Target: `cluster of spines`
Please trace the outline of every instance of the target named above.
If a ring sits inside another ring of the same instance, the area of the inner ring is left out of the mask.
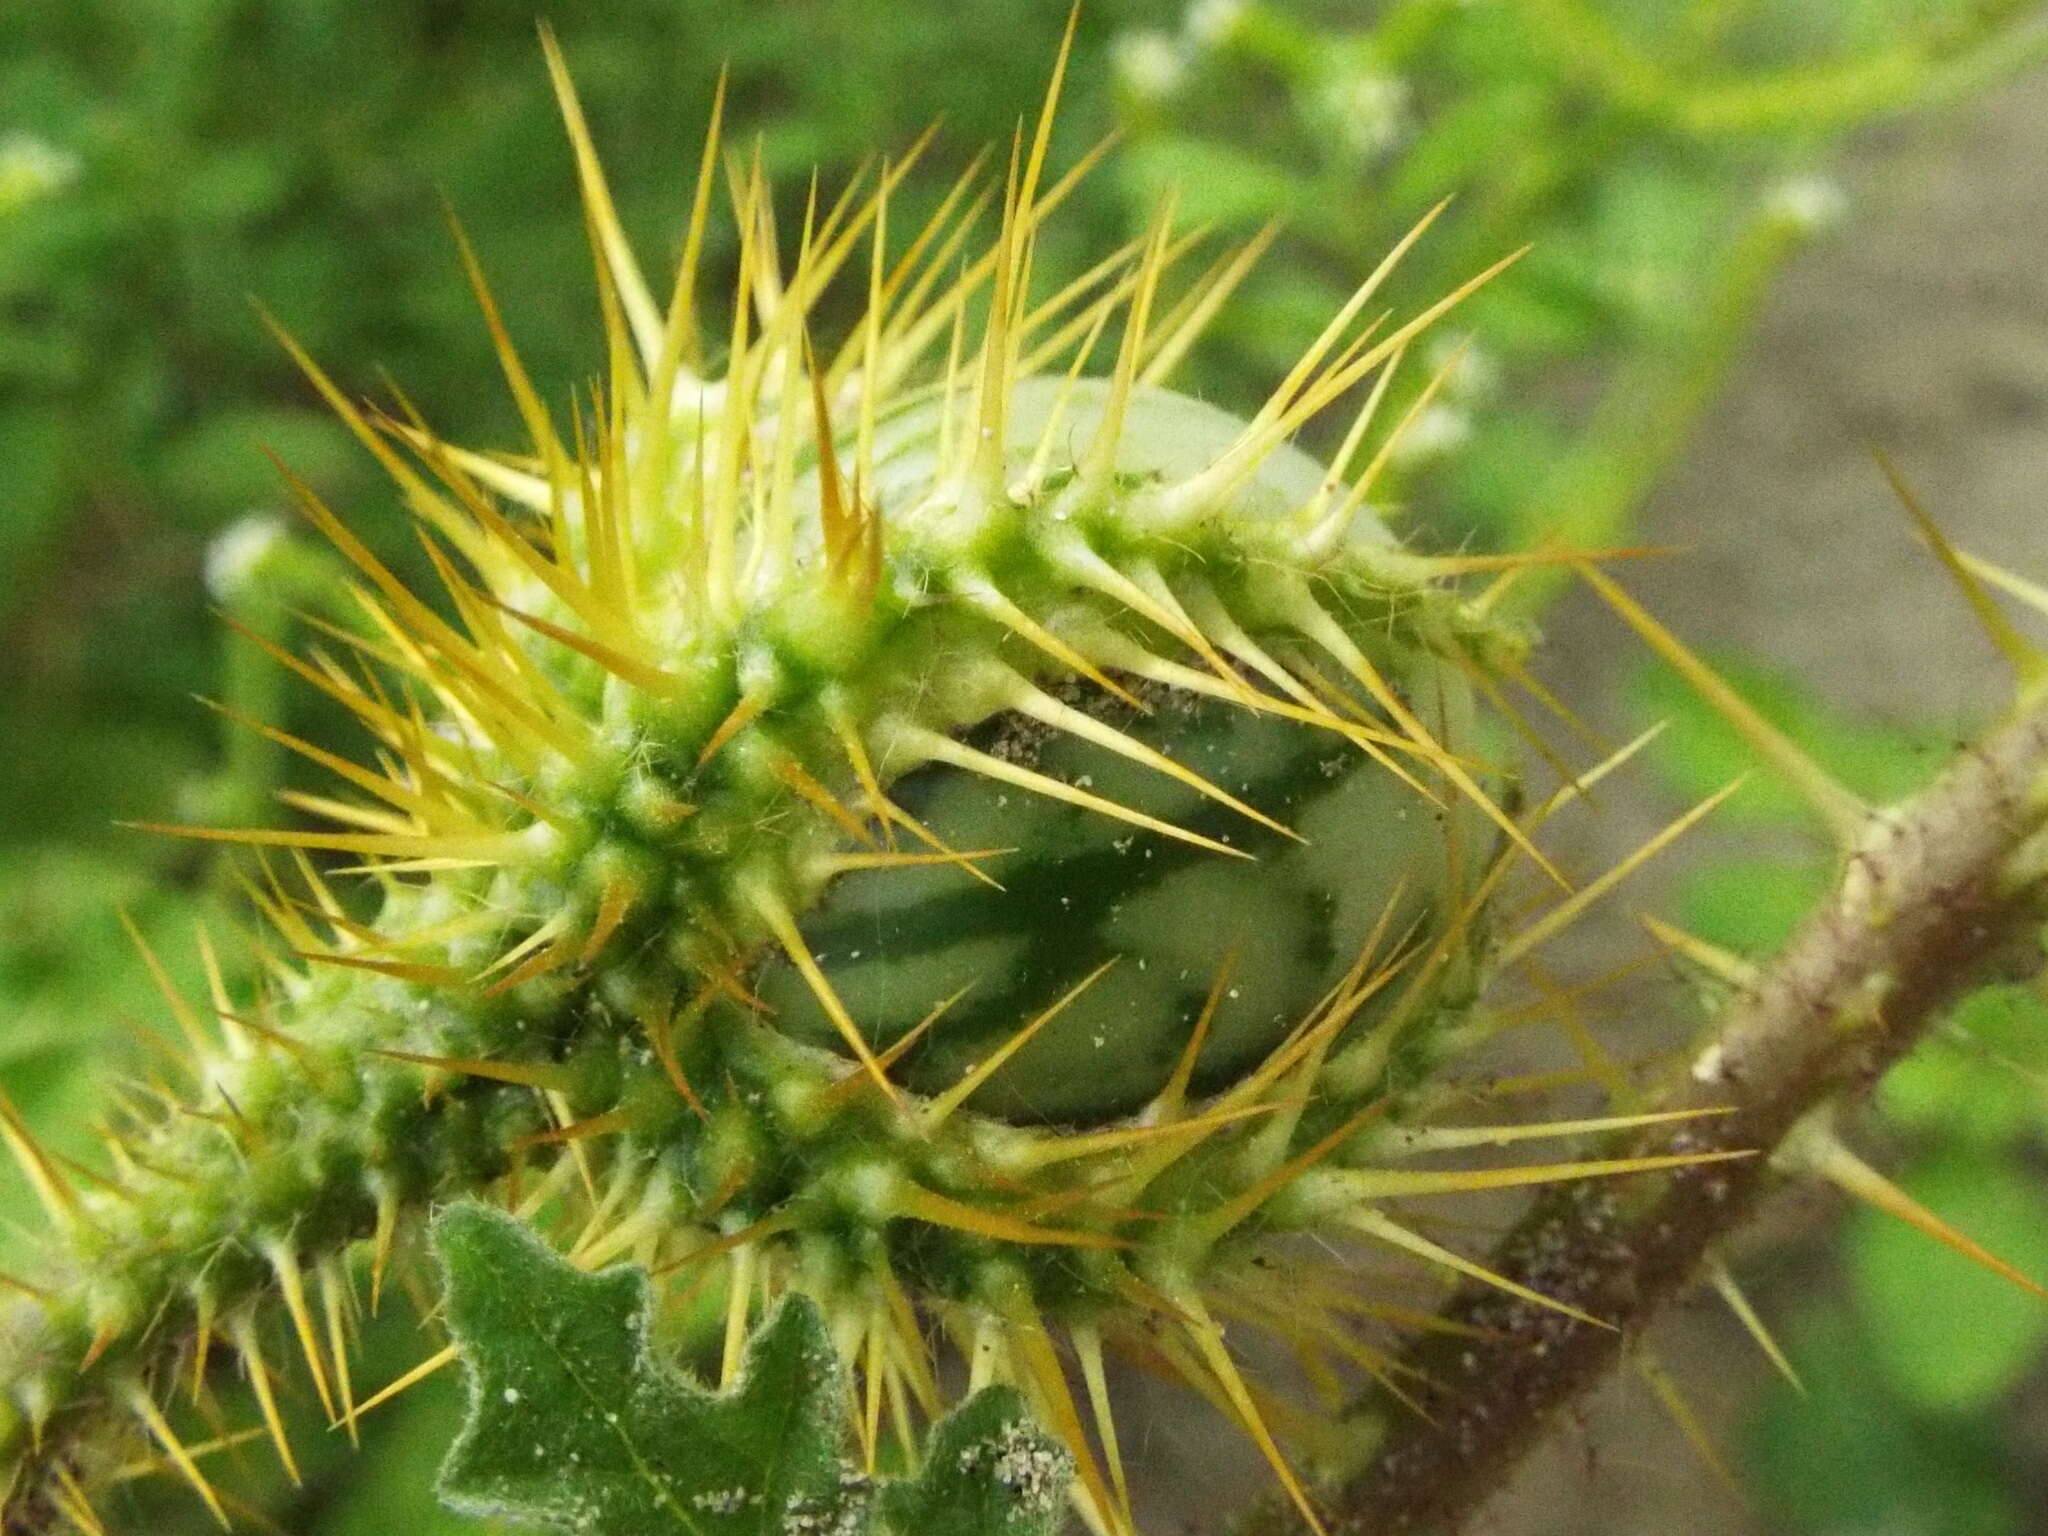
[[[1002,1175],[1004,1199],[974,1199],[883,1159],[848,1162],[830,1191],[839,1215],[948,1234],[996,1304],[967,1309],[937,1284],[907,1290],[874,1241],[876,1290],[846,1289],[833,1316],[860,1383],[851,1419],[870,1458],[886,1411],[906,1446],[938,1402],[917,1307],[947,1318],[977,1380],[1014,1379],[1081,1454],[1083,1507],[1105,1529],[1128,1525],[1128,1496],[1102,1381],[1105,1341],[1173,1370],[1246,1427],[1314,1519],[1270,1428],[1287,1411],[1243,1380],[1222,1340],[1223,1319],[1270,1325],[1319,1364],[1345,1359],[1400,1391],[1393,1361],[1342,1326],[1352,1313],[1413,1322],[1332,1282],[1287,1316],[1244,1281],[1261,1233],[1334,1222],[1442,1268],[1475,1266],[1382,1208],[1386,1200],[1626,1168],[1592,1164],[1446,1173],[1370,1166],[1371,1157],[1615,1126],[1615,1117],[1513,1127],[1415,1127],[1429,1094],[1412,1091],[1398,1116],[1381,1085],[1437,975],[1471,950],[1478,910],[1549,809],[1510,819],[1457,750],[1438,740],[1312,581],[1427,630],[1444,658],[1497,696],[1494,674],[1521,675],[1511,647],[1433,582],[1562,556],[1431,559],[1346,541],[1388,451],[1351,473],[1406,344],[1487,275],[1385,336],[1354,325],[1401,251],[1369,278],[1226,453],[1184,482],[1130,486],[1115,455],[1129,401],[1165,377],[1265,243],[1225,256],[1159,317],[1163,274],[1190,245],[1167,220],[1040,305],[1029,300],[1034,232],[1091,160],[1041,193],[1052,106],[1012,151],[996,243],[944,280],[993,192],[964,177],[898,259],[887,257],[888,195],[924,145],[882,173],[874,196],[807,208],[796,268],[785,276],[759,165],[731,170],[742,253],[723,378],[710,380],[692,298],[718,162],[715,115],[672,303],[657,308],[626,249],[560,58],[549,48],[585,194],[611,351],[608,377],[565,442],[519,363],[472,256],[462,247],[534,450],[517,460],[441,444],[403,401],[395,418],[362,410],[301,354],[310,377],[402,488],[455,621],[441,617],[294,478],[305,513],[359,569],[369,633],[323,625],[340,651],[276,658],[360,718],[380,743],[371,768],[252,721],[368,799],[292,798],[337,830],[197,833],[290,852],[294,885],[265,870],[249,891],[268,924],[256,997],[237,1005],[202,938],[219,1044],[168,986],[201,1093],[151,1086],[105,1177],[53,1159],[10,1110],[0,1128],[74,1256],[106,1254],[114,1278],[13,1287],[72,1330],[13,1385],[34,1437],[57,1425],[81,1379],[135,1419],[220,1516],[224,1507],[160,1405],[174,1367],[201,1389],[215,1338],[241,1355],[267,1428],[291,1468],[260,1319],[277,1302],[329,1415],[352,1428],[350,1243],[368,1238],[373,1296],[409,1214],[454,1189],[495,1188],[533,1215],[581,1202],[580,1263],[636,1254],[675,1273],[725,1274],[728,1369],[760,1297],[806,1277],[805,1215],[725,1143],[771,1134],[794,1146],[855,1112],[914,1160]],[[974,1117],[972,1092],[1070,998],[1020,1023],[1011,1043],[943,1095],[909,1096],[889,1072],[918,1034],[874,1050],[803,943],[802,910],[838,872],[940,862],[993,881],[995,850],[953,849],[889,798],[890,780],[932,761],[1233,854],[1238,850],[965,744],[957,729],[1009,710],[1139,759],[1258,821],[1264,814],[1039,686],[1074,677],[1134,704],[1137,679],[1332,733],[1429,798],[1469,796],[1512,843],[1427,943],[1384,932],[1259,1069],[1206,1103],[1188,1089],[1220,980],[1168,1085],[1137,1121],[1054,1138]],[[121,1252],[111,1236],[150,1192],[185,1200],[192,1176],[162,1149],[201,1142],[241,1165],[264,1159],[300,1219]],[[1295,429],[1373,378],[1319,495],[1280,524],[1235,527],[1217,513]],[[746,978],[768,952],[787,954],[840,1032],[854,1070],[775,1037]],[[258,1120],[252,1078],[299,1110],[322,1099],[363,1128],[344,1182]],[[934,404],[937,441],[925,504],[877,506],[882,430],[921,400]],[[669,869],[717,867],[721,844],[766,807],[804,830],[791,855],[674,897]],[[919,636],[985,659],[966,700],[933,702],[912,668],[892,677],[874,648],[920,625]],[[866,316],[828,364],[813,359],[806,316],[869,238]],[[1124,332],[1088,448],[1055,464],[1062,414],[1112,318]],[[1052,419],[1014,475],[1003,414],[1015,386],[1068,360]],[[385,911],[366,922],[328,888],[310,853],[353,855],[384,889]],[[97,1528],[72,1449],[53,1448],[38,1492],[78,1526]],[[443,1153],[403,1169],[391,1149],[396,1121],[431,1094]],[[1514,959],[1551,937],[1637,862],[1632,859],[1505,942]],[[778,1074],[756,1119],[719,1042],[746,1042]],[[1079,620],[1004,578],[1037,563],[1090,597]],[[1136,1205],[1200,1153],[1207,1195],[1169,1210]],[[1401,998],[1371,1031],[1344,1036],[1365,1000],[1401,981]],[[1095,1427],[1092,1439],[1052,1340],[1070,1343]],[[947,362],[929,389],[907,383],[942,340]],[[1065,1271],[1034,1280],[1013,1259],[1043,1251]],[[554,1019],[517,1052],[500,1026]],[[593,806],[644,841],[591,834]],[[1192,538],[1233,560],[1173,563]],[[752,643],[774,598],[778,646]]]

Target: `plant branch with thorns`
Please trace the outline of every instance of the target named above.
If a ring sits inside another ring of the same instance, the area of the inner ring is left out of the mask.
[[[1599,1320],[1597,1326],[1489,1283],[1466,1285],[1440,1314],[1454,1328],[1422,1334],[1402,1363],[1436,1385],[1423,1413],[1375,1400],[1353,1415],[1375,1446],[1370,1462],[1334,1497],[1330,1530],[1379,1533],[1455,1531],[1501,1487],[1567,1407],[1630,1355],[1653,1316],[1717,1264],[1713,1251],[1786,1177],[1817,1179],[1911,1224],[2038,1295],[2047,1292],[1926,1210],[1859,1158],[1834,1132],[1838,1108],[1871,1088],[1970,987],[1998,976],[2041,973],[2039,926],[2048,907],[2048,689],[2042,688],[2043,658],[1991,605],[1988,583],[2048,613],[2038,588],[1952,549],[1887,463],[1894,487],[2019,677],[2019,700],[2003,723],[1960,752],[1931,786],[1898,807],[1867,808],[1776,731],[1607,577],[1588,567],[1586,579],[1644,639],[1691,682],[1803,796],[1841,845],[1840,878],[1775,958],[1757,966],[1653,919],[1650,931],[1723,998],[1696,1054],[1641,1111],[1724,1111],[1614,1132],[1601,1156],[1640,1158],[1750,1149],[1770,1156],[1679,1168],[1620,1185],[1580,1180],[1547,1189],[1498,1245],[1487,1264],[1495,1274]],[[1287,1522],[1284,1510],[1254,1515],[1246,1529],[1268,1532]]]

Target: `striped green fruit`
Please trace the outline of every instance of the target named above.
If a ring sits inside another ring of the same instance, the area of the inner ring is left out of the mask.
[[[375,743],[362,763],[280,736],[342,781],[323,830],[171,829],[273,851],[250,892],[270,931],[241,985],[207,945],[208,997],[171,1000],[190,1043],[191,1100],[129,1114],[105,1177],[74,1180],[9,1117],[6,1136],[51,1209],[49,1255],[0,1333],[9,1530],[91,1516],[93,1492],[145,1439],[210,1509],[223,1508],[171,1395],[237,1356],[289,1470],[270,1380],[289,1349],[335,1417],[350,1418],[349,1321],[440,1200],[480,1193],[528,1211],[587,1264],[642,1259],[684,1312],[718,1296],[729,1372],[752,1318],[788,1290],[817,1299],[861,1385],[853,1432],[904,1438],[943,1412],[934,1337],[958,1346],[973,1384],[1009,1381],[1076,1452],[1080,1512],[1104,1531],[1131,1520],[1101,1381],[1105,1348],[1179,1375],[1228,1408],[1301,1495],[1223,1340],[1219,1312],[1325,1352],[1350,1329],[1344,1285],[1261,1286],[1274,1244],[1299,1231],[1361,1233],[1437,1266],[1462,1262],[1390,1216],[1383,1201],[1461,1182],[1374,1164],[1421,1149],[1484,962],[1485,892],[1521,830],[1505,812],[1476,703],[1524,643],[1447,584],[1459,566],[1403,552],[1365,504],[1378,456],[1355,468],[1403,349],[1473,285],[1381,335],[1355,322],[1388,270],[1373,275],[1262,409],[1239,421],[1163,383],[1249,262],[1229,254],[1172,304],[1168,222],[1077,286],[1032,300],[1034,236],[1073,181],[1041,185],[1051,108],[1007,186],[995,242],[964,263],[968,183],[900,253],[887,237],[888,178],[809,224],[785,269],[757,172],[735,190],[741,272],[716,345],[692,308],[707,200],[694,213],[674,302],[657,305],[626,247],[559,59],[551,59],[580,164],[610,342],[608,375],[566,430],[534,394],[472,265],[531,442],[520,456],[474,453],[354,404],[294,347],[316,385],[396,479],[427,543],[439,590],[415,593],[302,484],[293,493],[360,576],[361,630],[286,666],[353,712]],[[810,319],[829,285],[864,264],[868,309],[836,356],[813,354]],[[1359,388],[1353,427],[1328,471],[1289,440]],[[335,854],[369,867],[370,903],[345,903],[312,861]],[[1099,1430],[1091,1437],[1053,1340],[1069,1344]],[[1087,375],[1112,320],[1116,356]]]
[[[1230,958],[1229,1008],[1218,1010],[1195,1068],[1195,1087],[1211,1092],[1253,1067],[1303,1019],[1389,914],[1400,933],[1426,932],[1461,905],[1484,862],[1491,827],[1470,802],[1454,793],[1434,803],[1354,746],[1290,720],[1125,677],[1136,703],[1070,678],[1066,702],[1126,737],[1186,765],[1298,834],[1290,838],[1108,749],[1010,711],[976,725],[965,738],[978,747],[1238,848],[1257,862],[1236,864],[1183,842],[945,767],[916,769],[895,787],[898,801],[953,847],[1015,849],[990,866],[1001,887],[964,882],[950,869],[846,874],[805,919],[804,935],[839,995],[882,1046],[912,1030],[936,999],[969,989],[905,1067],[910,1087],[938,1093],[1103,963],[1116,967],[1033,1036],[971,1101],[977,1109],[1017,1121],[1092,1124],[1139,1111],[1169,1080],[1220,965]],[[1441,599],[1413,589],[1385,526],[1362,508],[1343,533],[1357,569],[1387,557],[1386,590],[1374,603],[1400,615],[1365,635],[1376,667],[1416,709],[1434,738],[1468,749],[1478,741],[1469,679],[1446,658],[1457,620]],[[1244,433],[1244,423],[1215,407],[1155,386],[1134,393],[1124,417],[1114,472],[1132,488],[1174,483],[1209,467]],[[1071,443],[1087,444],[1100,423],[1108,382],[1023,379],[1011,394],[1006,475],[1023,476],[1056,408]],[[1278,523],[1316,501],[1328,472],[1299,447],[1275,448],[1232,498],[1231,518]],[[884,506],[917,501],[934,478],[939,411],[907,410],[877,445],[876,497]],[[833,1031],[793,967],[776,963],[759,985],[785,1029],[828,1043]],[[1074,468],[1071,447],[1046,478]]]

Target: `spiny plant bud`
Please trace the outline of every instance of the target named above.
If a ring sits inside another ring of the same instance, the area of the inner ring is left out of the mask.
[[[204,1002],[170,996],[199,1086],[184,1103],[135,1103],[106,1176],[79,1182],[8,1112],[4,1134],[51,1214],[48,1267],[21,1291],[0,1343],[10,1531],[64,1515],[95,1529],[92,1488],[142,1436],[218,1515],[222,1499],[179,1435],[173,1388],[238,1355],[288,1471],[273,1368],[293,1352],[330,1415],[354,1423],[348,1353],[363,1280],[373,1302],[433,1203],[477,1192],[542,1221],[585,1268],[636,1257],[678,1304],[723,1286],[727,1375],[756,1316],[791,1291],[817,1301],[857,1382],[853,1429],[868,1457],[943,1413],[932,1336],[965,1354],[972,1384],[1010,1383],[1075,1453],[1080,1512],[1100,1531],[1129,1528],[1129,1503],[1104,1387],[1105,1350],[1182,1377],[1241,1423],[1315,1518],[1221,1332],[1229,1317],[1392,1380],[1352,1322],[1403,1316],[1296,1258],[1284,1290],[1267,1281],[1271,1245],[1298,1231],[1361,1234],[1430,1266],[1474,1268],[1391,1213],[1388,1200],[1672,1161],[1460,1171],[1390,1167],[1401,1156],[1580,1126],[1430,1130],[1484,965],[1487,898],[1529,837],[1505,811],[1480,708],[1524,643],[1446,581],[1472,565],[1401,550],[1366,501],[1392,436],[1374,418],[1405,347],[1490,273],[1401,324],[1358,323],[1400,252],[1372,274],[1249,421],[1172,392],[1164,382],[1258,252],[1233,252],[1170,298],[1188,242],[1169,219],[1048,299],[1033,297],[1035,237],[1090,162],[1047,181],[1054,91],[998,187],[967,175],[908,243],[891,240],[890,199],[923,143],[861,194],[807,207],[790,262],[758,164],[733,178],[739,273],[711,338],[693,301],[718,161],[715,117],[671,300],[657,304],[627,248],[562,63],[549,45],[597,257],[609,365],[563,426],[529,383],[467,246],[462,250],[531,442],[516,456],[444,443],[408,405],[391,416],[353,402],[287,339],[314,383],[404,493],[439,588],[417,593],[287,469],[303,512],[356,568],[362,625],[278,662],[355,715],[375,744],[360,762],[250,722],[339,778],[325,830],[173,829],[260,850],[247,890],[270,931],[238,996],[208,942]],[[832,284],[865,287],[866,311],[834,354],[813,352],[812,317]],[[1289,442],[1302,424],[1358,393],[1355,421],[1327,470]],[[374,905],[344,901],[313,861],[335,854],[367,873]],[[992,199],[999,232],[963,257]]]

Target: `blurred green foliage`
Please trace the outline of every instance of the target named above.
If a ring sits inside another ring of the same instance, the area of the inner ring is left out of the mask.
[[[337,582],[325,558],[271,520],[280,500],[267,445],[399,561],[407,542],[390,495],[255,320],[257,298],[351,389],[375,393],[387,371],[449,436],[504,443],[516,426],[435,205],[443,197],[475,242],[535,377],[558,400],[596,364],[594,303],[570,167],[524,0],[72,0],[0,7],[0,737],[0,1081],[60,1150],[89,1153],[96,1087],[78,1064],[163,1015],[111,914],[125,907],[187,988],[195,983],[194,921],[221,926],[226,873],[190,849],[116,829],[118,818],[257,820],[289,772],[275,748],[218,727],[187,695],[219,694],[245,713],[345,747],[339,724],[207,616],[212,604],[266,635],[289,636],[293,609],[337,610]],[[2019,0],[1289,0],[1089,0],[1056,151],[1067,162],[1114,125],[1128,142],[1046,234],[1039,267],[1052,282],[1141,227],[1170,183],[1184,216],[1239,239],[1277,215],[1287,228],[1183,382],[1238,407],[1257,398],[1390,244],[1444,195],[1459,198],[1387,293],[1390,303],[1426,302],[1525,241],[1535,250],[1457,319],[1477,341],[1408,434],[1390,486],[1429,542],[1611,541],[1681,442],[1784,255],[1840,212],[1827,161],[1843,132],[1876,116],[1943,101],[2033,57],[2043,38]],[[552,8],[631,235],[656,269],[673,259],[696,148],[720,68],[731,69],[730,124],[758,141],[794,225],[811,168],[830,186],[940,117],[942,140],[900,196],[906,226],[977,147],[1002,140],[1037,103],[1065,14],[1036,0],[900,6],[873,0],[590,0]],[[433,1529],[422,1470],[439,1452],[434,1430],[372,1430],[373,1473],[327,1455],[298,1496],[276,1486],[265,1504],[294,1532]],[[1937,1170],[1960,1117],[1979,1156],[2011,1157],[2040,1138],[2039,1097],[1975,1085],[1976,1047],[1903,1078],[1897,1109]],[[1703,874],[1681,915],[1725,942],[1763,947],[1792,922],[1819,866],[1773,853],[1770,863]],[[1752,681],[1848,780],[1881,795],[1933,759]],[[1665,755],[1684,787],[1727,778],[1736,754],[1702,724]],[[1859,1238],[1859,1307],[1907,1260]],[[191,1501],[136,1484],[144,1528],[171,1530]],[[1914,1368],[1877,1353],[1866,1372],[1895,1400],[1914,1391]],[[1991,1392],[2023,1349],[2018,1327],[1969,1380]],[[386,1409],[390,1425],[441,1424],[446,1392]],[[371,1349],[370,1380],[392,1375],[409,1347],[394,1324]],[[1449,356],[1449,335],[1404,368],[1407,397]],[[23,1192],[4,1183],[0,1224],[27,1220]],[[1761,788],[1744,797],[1761,826],[1781,811]],[[707,291],[734,253],[718,232]],[[2013,1047],[1989,1017],[1963,1033]]]
[[[1187,216],[1244,228],[1284,209],[1292,240],[1224,313],[1211,366],[1242,377],[1280,368],[1365,271],[1440,198],[1456,192],[1458,206],[1389,291],[1394,303],[1426,301],[1526,241],[1532,250],[1510,277],[1489,287],[1451,323],[1478,342],[1410,437],[1406,478],[1435,530],[1521,547],[1543,537],[1588,547],[1626,536],[1628,515],[1681,443],[1786,254],[1845,211],[1827,161],[1842,131],[1874,117],[1948,97],[2038,51],[2042,37],[2014,24],[2031,3],[1950,4],[1933,0],[1518,0],[1498,4],[1397,0],[1373,7],[1370,26],[1340,23],[1351,8],[1254,0],[1192,0],[1180,29],[1125,33],[1112,54],[1135,141],[1123,171],[1135,208],[1177,184]],[[1407,383],[1411,396],[1456,338],[1445,336]]]

